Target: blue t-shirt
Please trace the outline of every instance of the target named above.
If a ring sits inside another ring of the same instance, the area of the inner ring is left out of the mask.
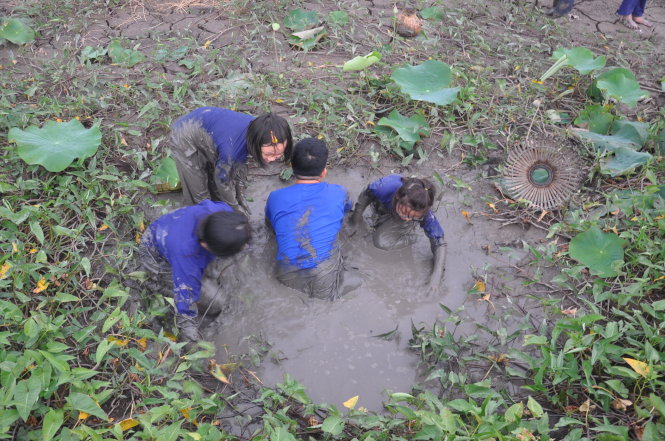
[[[184,122],[194,120],[200,121],[202,127],[210,134],[218,154],[216,168],[220,174],[219,178],[223,182],[228,181],[228,167],[219,167],[220,164],[232,165],[238,163],[245,163],[247,159],[246,133],[249,125],[256,117],[219,107],[201,107],[177,119],[173,124],[174,129]]]
[[[385,210],[390,213],[394,212],[393,201],[393,196],[398,189],[403,185],[401,175],[394,174],[386,176],[373,182],[368,185],[368,189],[373,197],[377,199],[382,205]],[[442,242],[444,231],[432,211],[428,210],[424,216],[420,224],[428,238],[433,241],[436,246],[439,246]]]
[[[341,228],[345,213],[351,209],[352,205],[346,190],[342,186],[320,182],[321,183],[297,184],[271,192],[268,198],[266,206],[266,218],[270,223],[275,233],[278,247],[277,260],[289,265],[294,265],[301,269],[314,268],[319,263],[329,258],[335,246],[338,233]]]
[[[194,206],[188,206],[162,216],[148,226],[153,240],[145,245],[154,247],[162,257],[168,261],[171,266],[174,286],[174,299],[178,313],[185,314],[196,314],[190,307],[200,298],[201,280],[207,265],[216,257],[201,246],[196,235],[196,229],[200,221],[209,215],[221,211],[233,211],[231,207],[222,202],[213,202],[207,199]]]

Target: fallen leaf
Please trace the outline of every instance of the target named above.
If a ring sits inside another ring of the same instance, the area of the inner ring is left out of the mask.
[[[0,279],[3,279],[7,277],[7,273],[11,267],[11,265],[9,262],[5,262],[0,269]]]
[[[192,409],[190,408],[184,408],[180,410],[180,411],[184,418],[185,418],[188,420],[190,420],[191,419],[189,411]]]
[[[633,428],[635,432],[636,436],[639,441],[642,441],[643,438],[644,426],[634,426]]]
[[[203,49],[207,49],[210,45],[213,42],[210,40],[208,40],[204,43],[203,48]]]
[[[497,213],[498,211],[496,208],[495,204],[493,203],[487,202],[487,205],[492,209],[494,213]]]
[[[109,341],[116,344],[117,346],[122,347],[126,346],[129,342],[129,339],[120,339],[116,337],[112,336],[110,336],[108,337],[108,341]]]
[[[209,372],[219,381],[226,384],[230,384],[230,382],[226,375],[223,372],[218,364],[215,364],[213,368]]]
[[[538,218],[537,221],[540,222],[542,221],[546,214],[548,214],[548,211],[546,210],[544,210]]]
[[[568,308],[570,309],[566,309],[559,311],[563,314],[570,317],[575,317],[578,310],[577,308]]]
[[[578,410],[581,412],[587,413],[591,410],[592,410],[596,407],[595,405],[591,405],[590,399],[587,399],[583,404],[579,406]]]
[[[147,339],[145,338],[140,338],[142,339],[137,339],[136,342],[139,349],[143,352],[146,350],[147,346]]]
[[[651,369],[648,364],[641,361],[630,358],[623,357],[624,361],[626,361],[635,372],[644,377],[646,377],[650,373]]]
[[[141,423],[137,420],[132,418],[129,418],[124,420],[119,423],[122,431],[125,431],[134,427],[140,424]]]
[[[308,419],[308,423],[309,427],[316,426],[320,424],[320,422],[316,417],[312,416],[311,415]]]
[[[350,398],[346,401],[343,404],[343,406],[349,409],[354,409],[358,401],[359,397],[358,395],[355,396]]]
[[[38,252],[38,249],[34,248],[30,249],[29,252],[30,254],[34,254]]]
[[[88,418],[91,415],[85,412],[81,411],[80,410],[78,418],[80,420],[84,420]]]
[[[616,410],[626,410],[628,406],[633,405],[632,401],[624,399],[618,398],[617,398],[612,401],[612,407]]]
[[[49,285],[43,277],[42,279],[41,279],[37,282],[37,286],[32,292],[36,294],[46,290]]]
[[[19,251],[18,246],[15,242],[12,242],[12,252],[17,253]]]
[[[104,231],[110,227],[106,224],[102,224],[98,230],[99,231]]]
[[[467,223],[468,221],[471,225],[472,223],[469,216],[469,212],[464,210],[461,210],[461,213],[467,221]]]
[[[472,289],[478,292],[483,293],[486,291],[486,285],[483,280],[479,280],[475,282]]]

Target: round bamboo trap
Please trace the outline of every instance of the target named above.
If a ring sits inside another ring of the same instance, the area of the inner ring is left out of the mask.
[[[504,185],[510,196],[515,199],[522,199],[528,202],[531,206],[546,210],[552,210],[560,207],[578,190],[583,173],[580,161],[572,154],[564,150],[530,144],[523,144],[512,149],[505,164]]]

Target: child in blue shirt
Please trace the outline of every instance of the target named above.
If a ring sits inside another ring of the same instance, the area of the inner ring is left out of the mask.
[[[250,230],[248,221],[245,215],[233,211],[226,203],[203,200],[199,204],[182,208],[161,217],[149,225],[143,234],[139,250],[140,264],[149,276],[150,288],[172,294],[176,308],[176,322],[184,341],[196,341],[201,338],[198,328],[198,311],[196,303],[199,298],[201,287],[201,279],[209,263],[216,257],[230,256],[240,251],[250,238]]]
[[[337,239],[345,214],[351,209],[352,204],[345,189],[338,185],[322,182],[327,174],[326,164],[329,151],[324,141],[314,138],[308,138],[299,142],[294,148],[292,159],[293,172],[296,178],[296,184],[271,192],[266,203],[266,220],[275,233],[277,244],[277,278],[285,285],[317,298],[333,300],[339,296],[343,281],[344,265]]]
[[[373,182],[360,194],[351,220],[353,224],[357,225],[362,222],[363,214],[368,205],[372,204],[378,216],[373,235],[374,245],[378,248],[386,250],[393,250],[403,248],[414,243],[416,239],[414,230],[417,223],[423,229],[430,242],[431,249],[434,255],[434,264],[427,288],[429,292],[436,290],[440,283],[444,269],[445,252],[444,233],[437,219],[431,210],[434,201],[435,193],[433,184],[428,179],[406,178],[396,174],[384,177]]]
[[[193,205],[205,199],[220,200],[227,203],[237,210],[249,211],[243,194],[247,172],[247,155],[250,154],[261,167],[282,157],[289,159],[292,147],[292,136],[288,121],[270,112],[257,117],[218,107],[201,107],[183,116],[173,123],[171,133],[171,146],[183,189],[184,205]]]

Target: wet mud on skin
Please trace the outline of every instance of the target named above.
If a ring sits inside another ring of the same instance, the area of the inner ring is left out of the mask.
[[[203,285],[202,298],[215,297],[224,304],[222,314],[203,331],[206,338],[216,343],[218,363],[232,361],[256,348],[257,341],[269,343],[270,348],[256,373],[267,386],[279,383],[286,372],[303,384],[312,400],[338,405],[354,395],[360,395],[358,406],[380,411],[386,391],[408,391],[418,380],[418,356],[408,348],[411,335],[411,323],[431,325],[436,319],[446,317],[439,303],[453,310],[463,306],[467,317],[455,333],[470,335],[475,332],[474,321],[492,328],[492,315],[501,315],[506,298],[537,315],[538,305],[528,303],[521,282],[508,268],[527,255],[519,246],[503,253],[486,251],[483,246],[495,251],[503,244],[524,240],[532,243],[542,239],[543,232],[510,227],[499,229],[498,223],[475,217],[470,224],[460,210],[483,210],[482,204],[472,192],[447,188],[436,214],[444,229],[448,248],[445,275],[438,295],[425,297],[424,286],[431,270],[432,256],[426,236],[418,229],[418,240],[414,245],[403,250],[387,252],[374,248],[369,228],[353,233],[345,224],[343,250],[347,265],[358,269],[363,281],[363,285],[335,302],[306,298],[300,293],[282,285],[274,278],[275,242],[264,222],[264,205],[270,191],[287,185],[274,176],[254,176],[250,173],[248,195],[252,212],[253,238],[249,248],[234,258],[235,262],[218,278],[218,267],[210,267]],[[369,182],[382,176],[376,171],[334,169],[329,171],[326,181],[346,186],[354,200]],[[479,277],[486,274],[492,280],[493,306],[468,292]],[[398,332],[392,341],[374,337],[397,328]],[[483,186],[483,191],[491,191],[488,184],[474,182],[473,175],[464,179],[475,187]],[[522,318],[501,326],[517,326]]]

